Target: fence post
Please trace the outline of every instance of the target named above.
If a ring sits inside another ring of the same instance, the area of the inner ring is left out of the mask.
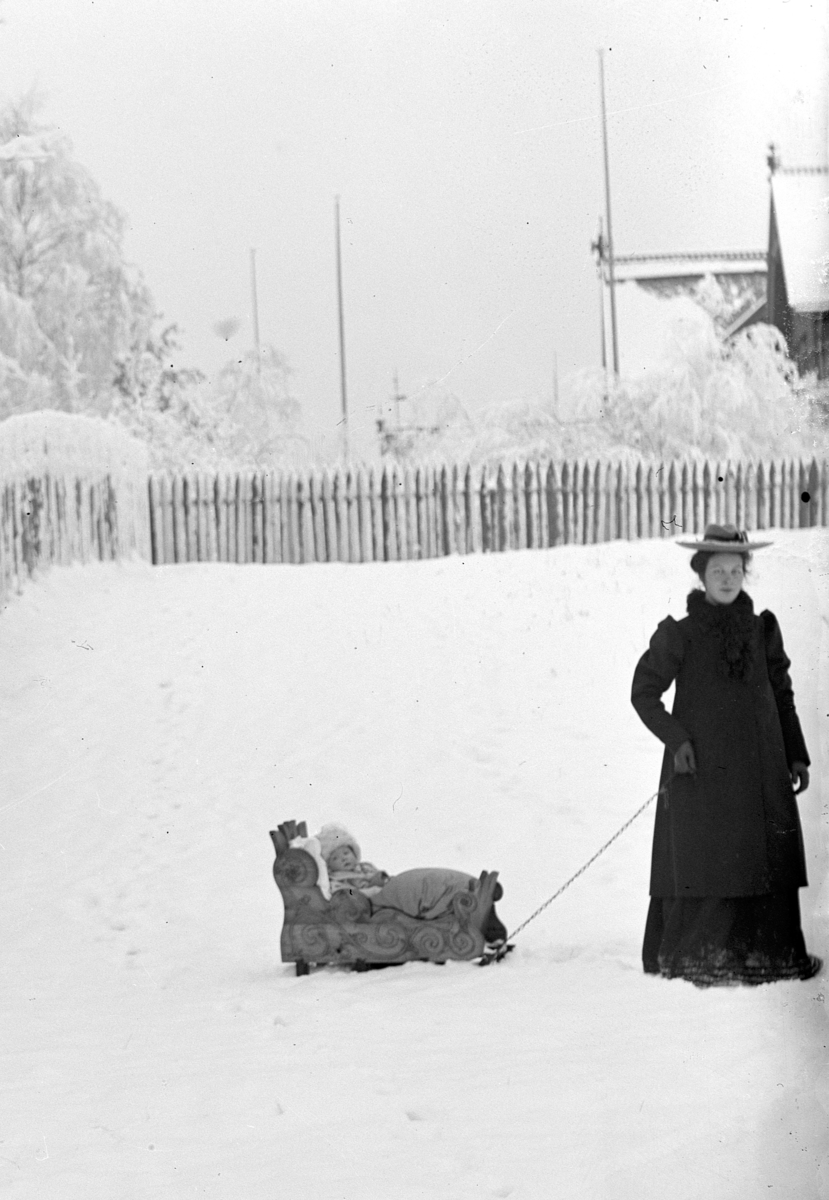
[[[443,556],[446,552],[444,532],[445,508],[444,497],[441,482],[441,468],[435,463],[431,473],[432,486],[430,492],[432,500],[432,528],[434,552],[435,557]]]
[[[672,532],[672,536],[685,529],[689,524],[688,518],[690,493],[689,465],[686,459],[682,459],[678,465],[677,476],[677,505],[676,526]]]
[[[772,460],[770,466],[770,490],[769,503],[770,511],[769,516],[771,528],[783,528],[782,511],[782,467],[781,460]]]
[[[506,511],[506,477],[504,473],[504,464],[499,462],[498,467],[495,471],[495,485],[494,498],[495,508],[492,532],[493,536],[493,550],[501,552],[510,544],[510,535],[509,518]]]
[[[757,485],[756,468],[753,460],[749,460],[744,466],[743,477],[743,492],[744,496],[743,507],[743,517],[744,523],[743,528],[754,531],[757,527]]]
[[[395,530],[395,538],[398,561],[407,560],[410,556],[407,534],[407,519],[403,469],[402,465],[392,461],[390,480],[390,494]]]
[[[446,465],[442,464],[439,468],[435,467],[436,528],[436,544],[438,556],[447,556],[450,552],[449,544],[450,518],[449,503],[450,505],[449,474]]]
[[[188,562],[199,562],[199,555],[198,521],[199,511],[199,499],[195,472],[186,472],[183,478],[183,487],[182,491],[184,514],[184,522]]]
[[[250,560],[249,545],[249,495],[248,476],[246,472],[237,472],[235,479],[234,495],[235,505],[236,547],[236,563],[243,564]]]
[[[797,497],[798,501],[798,525],[802,528],[811,526],[811,493],[809,489],[809,464],[800,459],[798,463]]]
[[[154,474],[150,473],[148,479],[148,497],[150,516],[150,541],[151,555],[150,560],[153,565],[164,563],[163,536],[161,521],[160,501],[158,493],[158,480]]]
[[[583,465],[577,463],[573,478],[575,493],[575,511],[578,525],[577,534],[577,541],[581,544],[590,544],[594,517],[592,473],[589,461],[586,459]]]
[[[781,459],[778,464],[779,474],[779,496],[778,523],[780,528],[789,528],[791,523],[790,518],[790,506],[789,477],[788,464],[785,459]]]
[[[479,552],[481,548],[480,541],[480,511],[476,504],[475,491],[471,464],[467,462],[463,471],[462,494],[462,511],[464,531],[463,537],[464,553],[469,554]]]
[[[171,495],[174,549],[174,562],[187,562],[187,544],[184,514],[183,478],[175,475],[172,480]]]
[[[549,465],[549,460],[543,459],[535,463],[533,469],[534,508],[535,516],[535,532],[538,548],[545,548],[549,546],[549,528],[546,485]]]
[[[735,471],[730,458],[726,463],[724,471],[724,515],[726,524],[738,525],[735,480]]]
[[[438,536],[437,499],[436,493],[438,484],[437,470],[432,464],[426,467],[425,478],[426,522],[427,533],[428,557],[436,557],[440,554]]]
[[[509,547],[516,549],[526,549],[526,508],[523,492],[523,474],[517,460],[513,460],[512,465],[505,474],[508,493],[508,507],[510,534]]]
[[[308,561],[316,562],[324,561],[324,532],[320,499],[319,484],[319,479],[313,468],[309,468],[307,476],[307,495],[306,499],[307,515],[307,543]]]
[[[581,503],[581,467],[577,459],[571,463],[568,486],[566,493],[569,501],[570,519],[571,530],[570,535],[570,541],[574,544],[580,544],[582,540],[583,513]]]
[[[384,561],[381,498],[379,492],[379,484],[373,468],[369,467],[367,483],[368,521],[367,534],[370,551],[369,556],[372,561]]]
[[[817,459],[813,457],[807,468],[806,489],[809,493],[808,512],[808,519],[810,527],[819,526],[823,523],[821,517],[820,472]]]
[[[331,562],[336,559],[336,542],[332,492],[332,481],[329,469],[326,466],[323,470],[320,486],[320,503],[322,530],[321,544],[323,548],[322,561]]]
[[[206,471],[200,471],[197,477],[199,501],[199,525],[200,553],[202,561],[215,561],[215,540],[213,482],[212,478]]]
[[[384,465],[380,478],[380,491],[382,522],[382,542],[383,550],[382,557],[384,561],[391,561],[395,556],[393,550],[393,526],[389,492],[389,484],[388,467]]]
[[[562,479],[562,473],[556,462],[551,459],[548,466],[545,482],[545,498],[547,509],[548,535],[548,543],[550,547],[559,545],[565,540],[564,509]]]
[[[822,526],[829,526],[829,460],[824,459],[820,467],[819,490],[820,497],[819,504],[819,524]]]
[[[790,528],[798,528],[800,524],[800,511],[801,507],[799,483],[799,461],[792,458],[789,462],[789,498]]]
[[[463,468],[456,463],[452,463],[450,484],[452,502],[451,505],[451,542],[452,552],[461,555],[466,553],[466,526],[463,477]]]
[[[416,560],[419,556],[419,549],[417,523],[417,509],[415,492],[414,477],[409,464],[403,464],[403,498],[405,515],[407,558]]]
[[[560,485],[562,508],[562,540],[564,544],[571,544],[574,539],[574,528],[571,479],[572,469],[568,460],[564,460],[561,466]]]
[[[738,461],[734,475],[734,494],[735,516],[735,524],[738,529],[746,529],[747,527],[745,516],[746,510],[745,481],[745,475],[744,466],[742,461]]]
[[[774,514],[773,493],[773,483],[774,477],[773,460],[761,461],[758,471],[758,519],[760,523],[759,528],[766,529],[773,527]]]
[[[635,500],[635,477],[631,471],[630,461],[626,459],[619,464],[617,479],[618,496],[617,505],[619,529],[619,537],[627,540],[634,540],[636,535]]]
[[[356,480],[356,468],[346,462],[343,467],[343,529],[345,537],[344,545],[346,561],[353,562],[360,562],[359,533],[359,515],[357,509]]]
[[[282,558],[279,477],[275,470],[270,470],[265,477],[265,536],[267,563],[282,563]]]
[[[204,562],[209,561],[207,541],[206,501],[203,472],[193,471],[193,494],[196,518],[195,523],[197,561]]]
[[[263,492],[263,474],[256,470],[251,477],[251,561],[261,564],[265,562],[265,530]]]
[[[367,481],[364,466],[360,466],[356,469],[355,486],[355,496],[354,500],[355,508],[358,561],[364,562],[373,560],[370,515],[367,493]]]

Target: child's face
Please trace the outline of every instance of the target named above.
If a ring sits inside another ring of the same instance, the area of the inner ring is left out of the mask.
[[[343,845],[338,847],[329,855],[328,862],[329,869],[338,870],[348,870],[357,865],[357,858],[352,847],[348,845]]]

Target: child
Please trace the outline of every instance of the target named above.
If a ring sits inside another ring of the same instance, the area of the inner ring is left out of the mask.
[[[356,889],[369,896],[377,894],[390,877],[386,872],[379,870],[370,862],[360,861],[360,847],[356,840],[344,826],[334,823],[330,823],[323,826],[316,836],[319,841],[321,854],[327,865],[331,892],[349,889]]]
[[[473,877],[461,872],[438,869],[409,871],[395,877],[390,887],[398,889],[392,898],[384,887],[392,877],[369,862],[360,861],[360,847],[356,840],[345,827],[335,822],[323,826],[315,836],[319,843],[321,855],[327,867],[331,893],[341,890],[355,889],[372,898],[383,891],[381,903],[418,918],[428,918],[440,915],[447,910],[452,894],[476,883]],[[499,946],[506,942],[507,930],[498,917],[493,902],[482,929],[487,944]],[[503,894],[501,884],[497,882],[494,896],[497,901]]]

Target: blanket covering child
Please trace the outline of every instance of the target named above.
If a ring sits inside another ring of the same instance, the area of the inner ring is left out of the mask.
[[[371,899],[372,908],[394,908],[420,919],[431,919],[448,911],[455,893],[473,888],[478,881],[471,875],[450,869],[434,868],[409,870],[390,876],[370,862],[362,861],[359,843],[344,825],[329,822],[315,836],[323,860],[326,865],[331,893],[348,889],[358,890]],[[488,944],[498,944],[506,939],[507,930],[498,917],[493,903],[483,930]],[[496,901],[504,893],[497,883],[495,895]]]

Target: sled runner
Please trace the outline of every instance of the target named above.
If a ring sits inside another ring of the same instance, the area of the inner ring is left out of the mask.
[[[482,872],[479,878],[452,895],[447,911],[427,919],[390,907],[380,907],[360,891],[336,891],[328,901],[318,885],[319,871],[313,855],[302,848],[289,846],[296,838],[308,838],[306,822],[286,821],[270,833],[276,853],[273,874],[284,903],[284,918],[281,939],[281,961],[296,963],[296,975],[306,974],[312,964],[342,964],[361,970],[377,964],[391,965],[411,961],[473,960],[484,953],[486,940],[483,932],[498,888],[497,872]]]

